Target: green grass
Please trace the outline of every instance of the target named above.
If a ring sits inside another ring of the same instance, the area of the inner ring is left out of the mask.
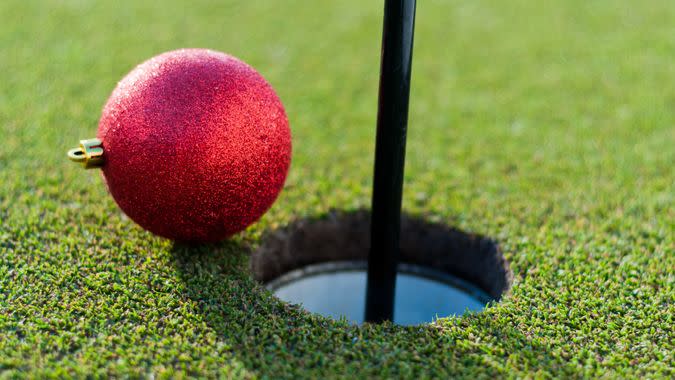
[[[675,271],[673,185],[675,181],[675,3],[671,0],[419,1],[404,201],[404,210],[499,240],[516,277],[511,293],[481,314],[439,320],[436,324],[406,328],[389,325],[357,327],[311,315],[280,302],[249,277],[248,258],[263,233],[299,218],[320,216],[332,208],[351,210],[369,206],[379,59],[382,4],[377,1],[116,2],[7,0],[0,2],[0,360],[0,377],[102,375],[168,377],[178,375],[287,378],[378,377],[675,377]],[[294,160],[284,193],[262,221],[230,241],[215,246],[183,248],[145,232],[121,214],[95,171],[86,172],[66,161],[64,152],[82,138],[94,136],[101,107],[118,80],[136,64],[158,53],[181,47],[205,47],[229,52],[251,63],[275,86],[287,108],[294,137]]]

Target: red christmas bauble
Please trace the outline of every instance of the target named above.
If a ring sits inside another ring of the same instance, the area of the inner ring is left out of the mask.
[[[202,49],[184,49],[161,54],[139,65],[120,81],[104,107],[97,135],[103,144],[104,154],[103,174],[108,187],[117,204],[130,218],[149,231],[172,240],[192,242],[216,242],[240,231],[259,219],[274,202],[283,186],[291,160],[291,134],[283,105],[273,89],[260,74],[242,61],[223,53]]]

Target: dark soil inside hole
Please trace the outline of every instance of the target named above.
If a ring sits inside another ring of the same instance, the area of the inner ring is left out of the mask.
[[[334,210],[322,218],[298,220],[283,228],[268,232],[258,250],[252,254],[251,266],[254,277],[259,281],[266,283],[290,271],[312,264],[339,261],[367,260],[369,245],[370,212],[365,210],[348,213]],[[508,263],[503,256],[496,242],[484,236],[466,233],[440,223],[432,223],[420,218],[403,215],[401,222],[401,262],[423,266],[454,275],[479,287],[496,300],[509,290],[513,276]]]

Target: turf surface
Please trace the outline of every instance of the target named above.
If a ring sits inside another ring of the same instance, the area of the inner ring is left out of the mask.
[[[43,1],[0,1],[0,366],[0,377],[105,375],[166,377],[177,375],[290,378],[381,377],[662,377],[675,377],[675,275],[673,190],[675,153],[675,3],[670,0],[420,1],[418,12],[404,208],[409,212],[499,240],[517,278],[510,294],[481,313],[409,329],[390,325],[357,327],[313,316],[278,301],[250,278],[247,259],[264,232],[300,218],[320,216],[332,208],[350,210],[369,206],[382,6],[379,2],[344,1],[300,2],[185,2]],[[118,79],[138,63],[158,53],[180,47],[206,47],[229,52],[251,63],[275,86],[287,108],[294,136],[294,160],[284,193],[262,221],[227,243],[196,248],[180,247],[144,232],[119,212],[96,171],[86,172],[65,160],[65,151],[82,138],[94,136],[101,107]]]

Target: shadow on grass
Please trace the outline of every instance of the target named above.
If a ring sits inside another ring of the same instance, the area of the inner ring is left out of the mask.
[[[391,324],[354,326],[345,321],[335,321],[308,313],[297,306],[284,303],[273,296],[253,279],[249,267],[250,247],[239,241],[234,240],[211,246],[187,246],[174,244],[172,254],[189,298],[197,304],[198,311],[229,352],[250,371],[261,377],[279,378],[370,377],[438,377],[464,375],[508,375],[503,369],[514,364],[526,371],[541,369],[547,371],[557,367],[558,360],[550,355],[548,349],[510,326],[501,325],[494,320],[498,317],[482,314],[475,314],[449,320],[440,324],[409,327],[395,326]],[[475,331],[493,338],[489,344],[475,342]]]

